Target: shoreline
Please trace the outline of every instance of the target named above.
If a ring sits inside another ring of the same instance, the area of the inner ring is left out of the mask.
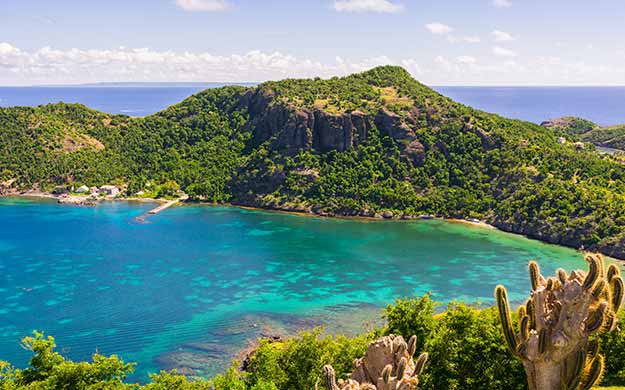
[[[124,202],[149,203],[162,204],[169,202],[170,200],[155,198],[127,197],[110,197],[112,196],[99,197],[94,199],[87,195],[57,195],[50,193],[38,191],[28,191],[24,192],[11,192],[0,194],[0,197],[17,197],[24,198],[47,199],[55,200],[60,204],[66,204],[74,206],[80,206],[79,201],[85,201],[92,200],[96,203],[104,201],[109,202],[121,201]],[[63,202],[64,199],[69,199],[77,201],[75,202],[71,201]]]
[[[156,209],[173,202],[170,206],[179,205],[222,206],[254,211],[276,212],[312,218],[334,218],[367,222],[386,221],[401,222],[435,220],[493,230],[537,241],[549,245],[553,245],[574,250],[582,254],[588,252],[579,248],[553,243],[523,234],[505,230],[484,221],[474,221],[457,218],[451,218],[428,215],[416,216],[386,217],[378,214],[373,216],[363,215],[343,215],[331,213],[318,213],[312,210],[292,210],[285,208],[266,206],[267,207],[254,206],[232,203],[214,203],[203,201],[189,201],[187,197],[177,199],[174,203],[172,200],[152,198],[122,197],[103,197],[95,200],[94,204],[90,204],[86,206],[93,206],[100,202],[122,202],[151,203],[159,205]],[[61,202],[62,196],[38,191],[26,191],[28,192],[0,194],[0,197],[17,197],[47,199],[53,199],[60,203],[72,206],[83,206],[83,203]],[[625,268],[625,258],[619,258],[599,251],[603,256],[617,261]],[[146,212],[143,218],[156,215],[151,213],[152,209]],[[85,195],[84,200],[89,197]]]

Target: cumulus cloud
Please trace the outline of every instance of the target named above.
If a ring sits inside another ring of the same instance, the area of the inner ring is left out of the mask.
[[[492,51],[496,56],[503,57],[515,57],[518,55],[515,51],[498,46],[495,46]]]
[[[451,33],[453,30],[453,28],[445,24],[444,24],[437,22],[432,22],[434,23],[429,23],[425,25],[425,28],[433,34],[438,35],[442,35]]]
[[[190,52],[158,51],[145,48],[85,49],[71,49],[63,50],[47,47],[36,50],[24,50],[6,42],[0,44],[0,85],[67,84],[102,82],[142,81],[159,82],[211,81],[236,82],[274,80],[289,77],[332,77],[363,71],[379,65],[401,65],[424,83],[434,85],[460,85],[483,84],[499,85],[532,84],[584,84],[589,85],[610,84],[625,84],[625,69],[617,62],[611,63],[592,58],[571,62],[559,57],[542,57],[520,56],[508,49],[496,46],[492,49],[494,56],[475,57],[467,54],[455,57],[438,56],[434,58],[410,56],[395,58],[382,55],[363,58],[348,58],[338,57],[328,61],[320,61],[313,58],[299,57],[278,51],[269,52],[256,50],[228,55],[217,55],[207,52]]]
[[[216,12],[225,11],[231,8],[231,4],[225,0],[176,0],[175,3],[176,5],[186,11],[195,12]]]
[[[189,52],[157,51],[146,48],[119,48],[106,50],[90,49],[78,49],[60,50],[49,47],[45,47],[35,51],[23,51],[7,43],[0,43],[0,85],[66,83],[86,83],[106,81],[223,81],[228,82],[259,81],[289,77],[307,77],[343,75],[365,70],[376,66],[394,63],[390,58],[383,56],[367,58],[356,61],[347,61],[337,57],[335,63],[324,63],[308,58],[299,58],[278,51],[270,52],[255,50],[244,53],[221,56],[205,52]]]
[[[1,42],[0,45],[0,56],[6,56],[13,53],[17,52],[17,49],[11,45],[5,42]]]
[[[509,33],[504,31],[499,30],[495,30],[490,34],[492,34],[495,40],[495,41],[500,42],[512,41],[516,39]]]
[[[495,7],[502,8],[507,8],[512,7],[512,2],[509,0],[493,0],[493,4]]]
[[[403,5],[398,3],[392,2],[388,0],[334,0],[334,10],[341,12],[366,12],[389,13],[396,13],[403,10]]]
[[[463,64],[473,64],[477,63],[477,59],[475,57],[469,56],[460,56],[456,58],[456,60],[457,62]]]
[[[448,25],[438,22],[433,22],[425,25],[425,27],[431,34],[438,35],[446,36],[448,42],[453,43],[477,43],[481,42],[481,38],[477,36],[473,35],[456,35],[452,34],[454,28]]]
[[[456,36],[450,35],[447,37],[449,42],[454,43],[477,43],[481,42],[481,38],[477,36]]]

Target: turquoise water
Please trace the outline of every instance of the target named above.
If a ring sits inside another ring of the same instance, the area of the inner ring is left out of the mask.
[[[73,359],[88,359],[96,349],[105,354],[117,353],[126,360],[140,363],[134,379],[145,380],[147,373],[163,368],[179,368],[185,373],[209,375],[223,369],[248,338],[263,334],[286,333],[325,322],[337,331],[361,330],[365,321],[380,313],[378,308],[398,297],[421,295],[431,290],[437,300],[493,301],[492,292],[498,282],[509,287],[511,300],[522,300],[528,289],[526,266],[528,259],[538,259],[546,274],[560,267],[571,268],[585,265],[579,254],[571,250],[540,243],[490,229],[440,221],[397,222],[326,219],[224,207],[188,206],[173,208],[140,224],[134,219],[150,208],[150,204],[107,203],[91,208],[64,206],[52,202],[0,197],[0,359],[25,364],[29,355],[19,347],[19,339],[37,328],[55,336],[65,355]]]

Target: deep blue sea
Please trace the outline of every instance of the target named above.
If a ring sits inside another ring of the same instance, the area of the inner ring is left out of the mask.
[[[123,114],[136,117],[150,115],[183,100],[193,94],[208,88],[223,87],[225,83],[187,84],[153,84],[118,85],[95,85],[60,87],[0,87],[0,106],[4,107],[17,106],[34,106],[44,104],[60,102],[71,103],[80,103],[97,110],[115,114]],[[243,83],[242,85],[251,85]]]
[[[526,120],[538,123],[550,118],[573,115],[589,119],[601,125],[609,125],[625,123],[625,87],[441,87],[433,87],[444,95],[469,106],[513,118]],[[0,106],[36,105],[62,101],[69,103],[82,103],[92,108],[111,113],[141,116],[152,114],[162,109],[206,88],[220,87],[225,84],[175,84],[169,85],[157,84],[76,86],[70,87],[0,87]]]
[[[434,87],[440,93],[466,105],[486,111],[496,113],[506,117],[530,121],[538,124],[547,119],[569,116],[576,116],[588,119],[600,125],[606,126],[625,123],[625,87]]]

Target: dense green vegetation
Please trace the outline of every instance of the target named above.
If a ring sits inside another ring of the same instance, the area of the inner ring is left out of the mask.
[[[130,195],[138,191],[167,197],[178,187],[195,199],[329,214],[407,216],[430,214],[451,217],[478,217],[509,231],[568,246],[594,249],[625,259],[625,167],[614,159],[557,142],[557,132],[531,123],[503,118],[455,103],[413,79],[405,70],[395,67],[382,67],[344,78],[268,82],[255,88],[229,87],[207,90],[159,113],[141,119],[95,112],[81,105],[56,104],[32,108],[0,108],[0,183],[4,183],[5,191],[33,188],[48,190],[57,185],[85,185],[120,184]]]
[[[442,314],[434,314],[436,304],[427,296],[419,298],[399,300],[383,310],[388,326],[354,338],[324,335],[320,329],[304,332],[298,337],[279,342],[262,341],[243,372],[238,371],[238,362],[224,374],[210,380],[190,380],[174,373],[159,373],[151,376],[150,383],[142,386],[125,381],[135,365],[125,363],[116,356],[105,357],[95,353],[91,362],[70,362],[55,351],[54,339],[38,333],[24,339],[23,345],[33,352],[30,367],[20,370],[0,361],[0,390],[25,389],[138,389],[147,390],[200,389],[233,390],[313,389],[322,380],[322,365],[332,364],[341,378],[352,370],[353,360],[364,353],[368,342],[384,334],[420,334],[420,351],[426,351],[431,355],[425,370],[420,379],[420,388],[428,390],[526,389],[525,376],[521,363],[508,352],[502,334],[496,308],[480,308],[460,303],[451,303]],[[606,357],[606,369],[603,385],[625,386],[625,329],[621,329],[601,336],[601,349]]]

